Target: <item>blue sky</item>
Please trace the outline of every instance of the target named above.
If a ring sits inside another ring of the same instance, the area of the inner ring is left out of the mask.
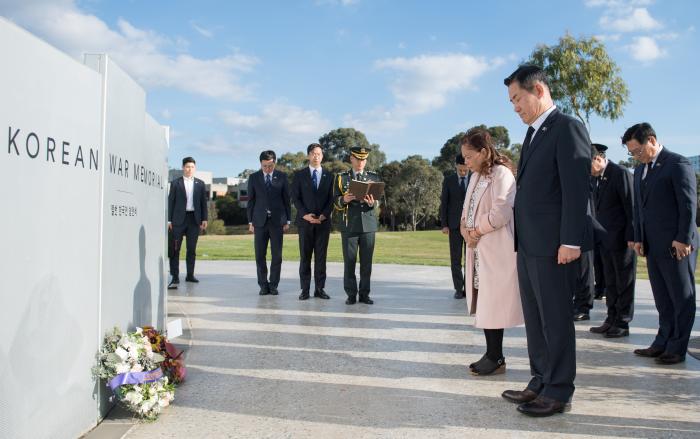
[[[549,1],[492,1],[488,2],[363,0],[213,1],[0,0],[0,14],[80,60],[83,52],[107,52],[148,91],[148,112],[172,130],[169,163],[176,168],[184,155],[195,156],[200,170],[212,170],[215,176],[234,176],[246,168],[258,168],[257,153],[270,147],[279,153],[300,151],[323,134],[338,127],[354,127],[364,132],[371,143],[378,143],[391,161],[415,153],[432,159],[446,140],[476,124],[507,126],[513,142],[521,142],[526,129],[510,106],[502,80],[540,44],[554,44],[567,31],[576,36],[597,36],[602,38],[628,85],[631,97],[623,118],[614,122],[592,118],[591,139],[611,146],[611,159],[618,160],[627,157],[618,140],[626,127],[643,120],[652,123],[664,145],[686,155],[700,154],[699,96],[697,86],[700,1],[605,0]]]

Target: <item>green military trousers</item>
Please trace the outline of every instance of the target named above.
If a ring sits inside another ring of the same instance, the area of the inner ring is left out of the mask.
[[[341,234],[344,264],[344,288],[347,295],[354,299],[358,293],[360,297],[368,297],[370,293],[370,280],[372,268],[372,262],[375,243],[375,232],[343,232]],[[359,291],[355,271],[358,253],[359,247],[360,269],[360,276]]]

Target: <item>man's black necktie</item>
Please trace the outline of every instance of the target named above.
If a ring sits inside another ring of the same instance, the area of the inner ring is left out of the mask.
[[[463,192],[466,192],[466,179],[463,175],[461,178],[460,176],[460,187],[461,187]]]
[[[267,191],[268,190],[270,190],[271,186],[271,176],[272,175],[268,174],[266,176],[266,180],[265,182]]]
[[[526,154],[531,142],[535,129],[531,126],[529,126],[526,135],[525,139],[522,146],[521,153],[521,159],[524,158],[525,154]]]

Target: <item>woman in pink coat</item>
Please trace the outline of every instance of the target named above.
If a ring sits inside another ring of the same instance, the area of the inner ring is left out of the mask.
[[[480,360],[470,365],[471,373],[477,375],[487,375],[505,372],[505,360],[502,350],[504,328],[520,325],[524,323],[519,291],[513,233],[513,204],[516,188],[511,161],[496,150],[489,132],[481,128],[472,128],[461,140],[461,151],[467,165],[472,172],[464,203],[461,224],[461,232],[467,242],[465,280],[469,312],[475,315],[474,326],[484,329],[487,351]]]

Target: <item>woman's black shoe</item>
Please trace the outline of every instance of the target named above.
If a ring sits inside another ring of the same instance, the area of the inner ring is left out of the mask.
[[[487,354],[484,354],[479,360],[470,364],[469,365],[469,369],[473,369],[478,365],[482,363],[487,357]]]
[[[497,361],[495,362],[486,356],[482,361],[473,368],[471,372],[474,375],[482,376],[489,375],[501,374],[505,373],[506,367],[505,359],[502,357]]]

